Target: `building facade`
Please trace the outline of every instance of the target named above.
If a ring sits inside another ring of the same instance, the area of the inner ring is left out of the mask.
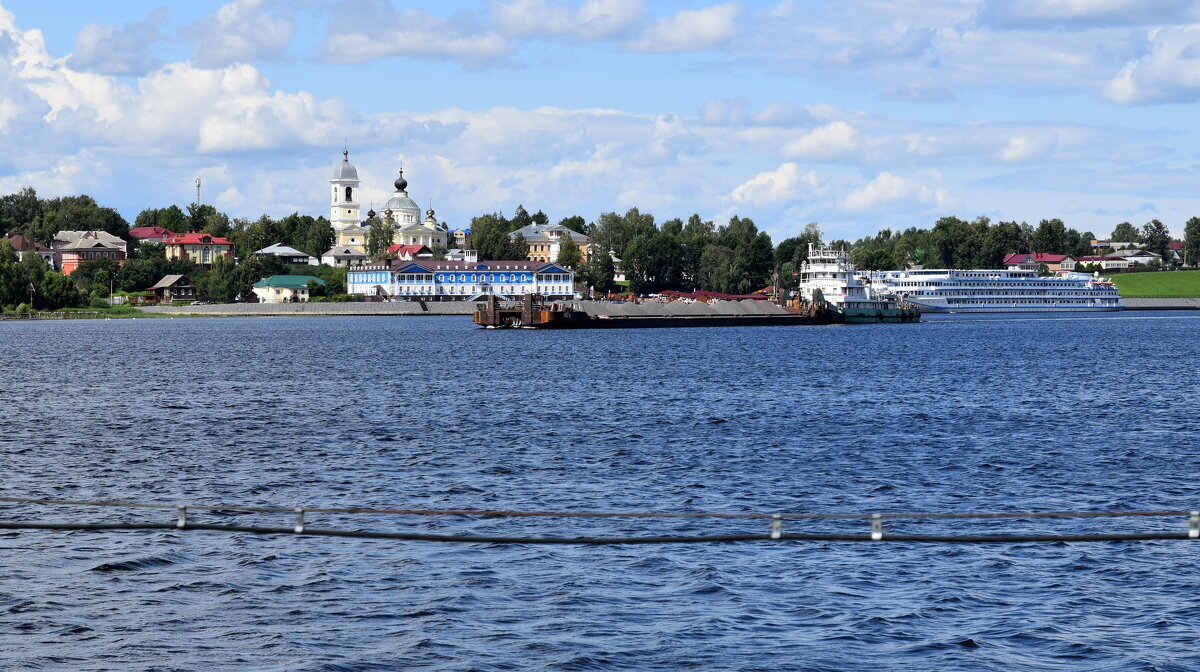
[[[277,257],[286,264],[309,265],[318,265],[318,260],[310,256],[305,253],[280,243],[277,243],[259,250],[254,253],[257,256],[261,256],[272,255]]]
[[[256,297],[260,303],[286,303],[307,302],[310,298],[308,286],[309,281],[314,281],[319,285],[325,285],[324,281],[313,276],[301,275],[277,275],[262,279],[253,285],[251,291]]]
[[[114,261],[120,266],[124,266],[126,258],[125,250],[107,241],[84,237],[66,244],[56,250],[60,269],[63,275],[70,275],[83,264],[100,259],[109,259]]]
[[[421,260],[415,261],[386,260],[364,264],[347,272],[347,293],[388,298],[410,298],[443,301],[475,300],[483,296],[494,295],[505,299],[536,293],[552,298],[570,298],[574,292],[574,272],[555,264],[527,261],[486,261],[482,262]]]
[[[568,238],[572,239],[579,248],[581,253],[581,265],[587,263],[590,245],[593,240],[588,236],[558,224],[550,225],[531,224],[521,228],[509,234],[511,239],[521,235],[529,246],[528,259],[532,261],[551,262],[556,261],[562,246]]]
[[[187,233],[168,238],[164,244],[167,259],[186,259],[205,267],[211,267],[217,258],[223,256],[232,260],[234,244],[226,238],[214,236],[206,233]]]
[[[128,252],[126,241],[105,231],[89,231],[63,230],[56,233],[51,245],[53,256],[52,263],[56,269],[68,274],[81,264],[96,258],[111,258],[123,265]],[[70,259],[71,269],[65,271],[63,249],[70,248],[74,251],[67,255]],[[104,244],[96,246],[97,242]]]
[[[19,260],[24,260],[26,254],[35,254],[41,256],[52,266],[54,265],[54,251],[23,234],[9,234],[2,239],[8,240],[13,247]]]

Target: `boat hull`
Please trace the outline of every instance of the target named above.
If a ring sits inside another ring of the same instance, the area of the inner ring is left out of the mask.
[[[871,323],[897,323],[916,322],[920,320],[921,311],[914,307],[909,308],[893,307],[882,308],[877,310],[841,309],[834,306],[835,321],[842,323],[858,324]]]
[[[945,306],[924,304],[910,299],[918,308],[922,314],[951,314],[984,313],[1063,313],[1090,312],[1117,312],[1122,310],[1122,306],[1071,306],[1067,305],[1059,306],[1046,306],[1042,305],[1034,306],[977,306]]]

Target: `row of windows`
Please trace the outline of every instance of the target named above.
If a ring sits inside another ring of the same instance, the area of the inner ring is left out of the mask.
[[[499,283],[527,283],[531,281],[531,274],[525,273],[515,273],[459,274],[440,273],[436,274],[397,274],[397,281],[405,283],[428,283],[433,282],[435,277],[437,282],[444,283],[474,283],[478,282]],[[357,273],[352,275],[350,282],[381,283],[390,282],[390,274],[384,271],[376,273]],[[541,274],[537,276],[538,283],[571,283],[571,276],[567,274]]]
[[[395,294],[414,295],[423,295],[444,294],[448,295],[463,294],[473,294],[485,291],[489,289],[503,294],[507,294],[526,291],[524,287],[516,286],[498,286],[468,285],[466,286],[452,286],[443,288],[421,287],[401,287],[395,290]],[[569,294],[572,290],[566,285],[542,287],[543,292],[550,294]]]

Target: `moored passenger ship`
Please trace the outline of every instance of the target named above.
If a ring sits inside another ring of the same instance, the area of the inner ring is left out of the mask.
[[[869,283],[878,291],[894,293],[919,307],[922,313],[1058,312],[1120,311],[1125,305],[1116,288],[1110,280],[1083,273],[1069,273],[1061,276],[1039,277],[1035,270],[987,270],[913,269],[901,271],[882,271],[869,273]]]

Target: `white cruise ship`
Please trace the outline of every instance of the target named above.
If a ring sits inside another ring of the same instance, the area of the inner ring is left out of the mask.
[[[984,270],[916,269],[901,271],[882,271],[869,273],[869,282],[876,291],[893,293],[918,306],[922,313],[1066,312],[1119,311],[1125,306],[1111,280],[1083,273],[1070,273],[1061,276],[1040,277],[1032,270]]]

